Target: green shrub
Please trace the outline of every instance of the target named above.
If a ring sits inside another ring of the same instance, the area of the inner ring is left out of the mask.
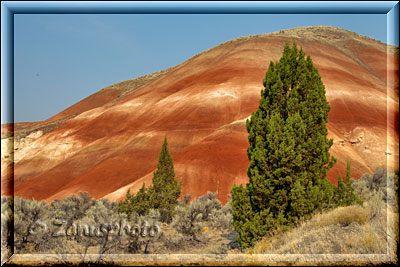
[[[124,201],[120,201],[118,205],[117,210],[119,213],[126,213],[129,217],[137,215],[145,215],[149,210],[152,206],[150,202],[150,197],[145,187],[145,186],[144,182],[142,186],[136,194],[130,194],[130,190],[127,191],[125,200]]]
[[[343,180],[341,176],[339,176],[338,181],[338,186],[335,191],[334,198],[335,206],[347,206],[355,204],[360,204],[360,206],[363,202],[363,201],[359,196],[355,190],[354,186],[353,185],[354,181],[351,177],[351,165],[349,160],[347,164],[346,175],[344,179]]]

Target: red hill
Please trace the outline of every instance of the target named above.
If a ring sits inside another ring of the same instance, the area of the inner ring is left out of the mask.
[[[246,151],[248,145],[245,119],[257,109],[264,76],[270,61],[280,59],[285,41],[295,40],[312,59],[318,69],[326,88],[327,98],[332,108],[329,114],[328,131],[334,142],[331,152],[339,161],[327,176],[334,183],[339,175],[344,175],[346,160],[351,159],[353,177],[358,178],[365,173],[371,173],[375,167],[381,166],[398,169],[398,49],[348,31],[332,27],[303,27],[267,34],[239,38],[224,43],[197,55],[173,68],[109,86],[92,95],[46,121],[15,125],[16,144],[14,158],[14,192],[16,196],[50,201],[82,190],[97,198],[105,197],[115,200],[123,198],[127,189],[137,190],[143,182],[150,184],[165,134],[174,162],[177,179],[183,179],[183,194],[191,194],[195,197],[210,191],[218,191],[220,200],[226,202],[232,184],[246,183],[248,162]],[[7,125],[2,125],[2,184],[7,185],[7,175],[11,173],[12,155],[3,151],[3,146],[6,142]],[[8,193],[2,189],[2,194]]]

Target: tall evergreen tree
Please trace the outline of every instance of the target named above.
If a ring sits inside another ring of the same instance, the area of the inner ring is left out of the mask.
[[[167,147],[167,139],[165,137],[159,157],[157,169],[153,174],[152,185],[147,188],[146,189],[144,183],[136,195],[132,194],[128,191],[125,200],[119,202],[118,209],[119,212],[123,212],[129,214],[135,212],[140,215],[144,215],[151,209],[158,209],[162,215],[161,219],[166,222],[171,221],[174,209],[178,202],[178,199],[181,193],[182,182],[175,181],[175,175],[173,161]]]
[[[306,57],[302,49],[298,50],[294,42],[292,48],[286,42],[281,59],[275,63],[271,62],[263,82],[264,88],[261,92],[261,98],[259,108],[246,123],[248,134],[249,146],[247,153],[250,163],[247,172],[250,181],[245,188],[234,186],[232,190],[232,206],[234,213],[234,225],[239,234],[239,240],[244,247],[252,245],[255,241],[279,226],[289,226],[297,221],[300,217],[309,216],[317,209],[329,206],[328,196],[333,194],[333,187],[326,178],[328,170],[334,165],[335,159],[330,155],[329,150],[334,141],[327,139],[327,124],[330,107],[325,96],[325,89],[318,71],[314,66],[310,56]],[[240,205],[243,200],[247,205]]]
[[[181,193],[182,182],[175,179],[175,174],[173,162],[172,158],[168,150],[167,145],[167,138],[165,137],[163,145],[160,153],[159,158],[157,169],[153,174],[152,184],[149,188],[150,199],[152,207],[156,209],[159,209],[166,221],[170,221],[175,207],[178,203],[178,199]]]

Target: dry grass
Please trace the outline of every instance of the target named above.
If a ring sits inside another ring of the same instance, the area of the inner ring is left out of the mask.
[[[344,227],[349,225],[353,223],[360,224],[364,224],[368,219],[370,214],[369,210],[363,207],[359,206],[349,206],[347,207],[340,207],[329,213],[323,214],[318,215],[314,218],[315,224],[318,228],[325,227],[331,225],[338,225]]]
[[[383,202],[379,204],[380,210],[376,214],[376,208],[377,204],[368,202],[361,206],[357,206],[341,207],[326,213],[318,214],[308,221],[302,223],[297,227],[287,232],[282,232],[278,231],[270,238],[265,238],[257,243],[252,249],[247,250],[247,253],[254,254],[386,254],[389,249],[393,254],[396,250],[396,244],[395,240],[398,240],[398,213],[393,212],[388,205],[387,210]]]

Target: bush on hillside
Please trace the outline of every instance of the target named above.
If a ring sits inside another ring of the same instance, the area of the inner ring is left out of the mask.
[[[48,206],[44,201],[38,202],[15,197],[14,200],[14,243],[15,251],[27,251],[31,250],[40,252],[49,249],[51,245],[51,238],[47,230],[48,221],[51,217]]]
[[[351,165],[349,160],[347,164],[346,175],[344,179],[343,180],[341,176],[339,176],[338,181],[338,185],[335,191],[334,195],[334,199],[335,205],[333,206],[348,206],[354,204],[360,204],[360,206],[363,202],[355,191],[355,189],[353,185],[354,181],[351,177]]]
[[[146,217],[140,216],[128,218],[127,214],[121,214],[116,211],[117,203],[105,199],[95,200],[86,193],[80,193],[80,195],[74,195],[54,201],[48,206],[44,201],[40,202],[16,197],[14,201],[14,216],[15,220],[14,237],[14,244],[16,253],[37,253],[44,252],[57,254],[62,262],[68,263],[68,259],[62,256],[68,253],[75,253],[84,256],[90,251],[99,255],[97,262],[101,260],[103,254],[124,252],[133,253],[149,251],[149,245],[155,238],[147,238],[143,234],[144,228],[147,232],[152,231],[153,235],[160,232],[153,229],[160,216],[158,210],[151,210]]]
[[[1,265],[12,255],[12,247],[11,249],[13,238],[14,218],[12,209],[14,204],[13,203],[13,198],[11,197],[2,196],[1,199],[1,253]]]
[[[377,168],[373,174],[364,174],[360,179],[356,180],[353,184],[355,189],[355,193],[360,196],[361,200],[367,201],[371,199],[375,194],[379,194],[379,191],[382,195],[382,199],[392,207],[396,207],[398,202],[397,203],[398,183],[398,174],[393,173],[389,173],[383,168]]]
[[[202,228],[206,226],[215,229],[230,229],[232,226],[232,212],[229,202],[224,207],[217,198],[217,193],[207,192],[207,194],[196,199],[185,205],[180,205],[176,207],[175,212],[176,213],[172,221],[172,226],[177,232],[186,236],[191,240],[200,241],[197,237]]]

